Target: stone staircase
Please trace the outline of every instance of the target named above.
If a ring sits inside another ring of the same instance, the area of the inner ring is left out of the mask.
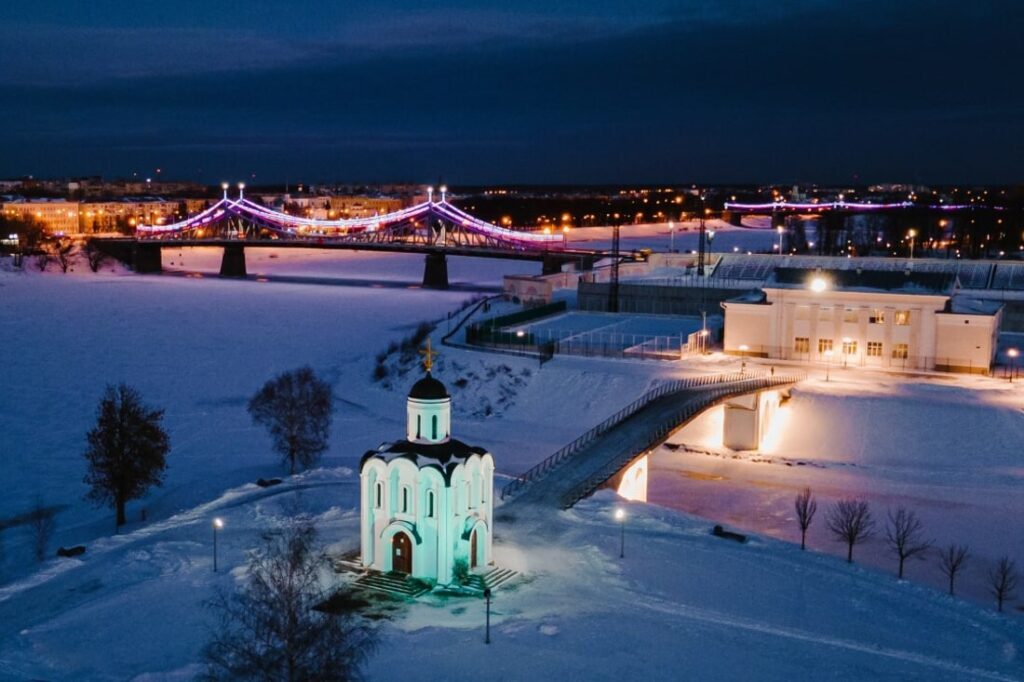
[[[419,581],[410,580],[408,575],[397,573],[383,573],[375,571],[368,571],[354,582],[354,588],[377,592],[401,599],[413,599],[427,592],[429,588]]]
[[[492,591],[516,578],[520,574],[510,569],[495,566],[483,573],[474,573],[470,575],[468,580],[464,587],[469,590],[482,594],[485,589],[491,589]]]

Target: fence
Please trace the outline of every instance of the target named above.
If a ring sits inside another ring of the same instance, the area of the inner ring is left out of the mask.
[[[516,313],[500,316],[472,324],[466,330],[466,343],[474,345],[490,345],[507,348],[528,350],[531,346],[536,347],[538,343],[533,334],[525,331],[505,331],[501,328],[524,323],[564,311],[568,308],[564,300],[557,302],[524,310]]]
[[[736,391],[736,382],[743,381],[745,387],[751,380],[765,382],[769,385],[792,383],[802,378],[794,375],[787,376],[770,374],[766,372],[742,372],[728,374],[710,375],[668,382],[648,392],[569,443],[503,487],[501,493],[502,499],[518,492],[530,483],[540,478],[569,457],[586,447],[618,425],[658,399],[669,395],[696,388],[712,387],[720,384],[731,383],[732,387],[724,389]],[[748,392],[751,388],[745,388],[740,392]]]

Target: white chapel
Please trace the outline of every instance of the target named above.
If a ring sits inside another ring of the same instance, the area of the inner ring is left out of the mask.
[[[443,384],[430,374],[432,355],[428,345],[425,376],[414,384],[407,398],[407,431],[405,439],[383,444],[363,455],[360,466],[361,504],[361,556],[364,567],[385,572],[396,571],[443,585],[454,583],[454,562],[464,560],[471,571],[492,564],[493,477],[494,467],[492,455],[482,448],[470,446],[451,437],[451,398]]]

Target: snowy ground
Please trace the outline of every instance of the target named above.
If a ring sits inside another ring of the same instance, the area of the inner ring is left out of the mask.
[[[31,564],[24,527],[4,529],[0,584],[0,679],[183,679],[192,676],[206,616],[196,605],[233,577],[210,571],[210,517],[226,518],[224,564],[236,569],[260,530],[273,525],[285,501],[297,495],[319,518],[326,539],[340,549],[356,546],[355,466],[362,452],[404,431],[404,395],[415,374],[392,377],[391,389],[370,381],[375,355],[426,320],[439,320],[511,271],[533,272],[535,264],[449,259],[452,278],[467,285],[459,292],[421,290],[422,257],[350,253],[326,255],[285,251],[249,257],[249,270],[272,281],[227,281],[205,275],[219,268],[219,253],[199,249],[164,260],[190,276],[137,277],[120,271],[68,275],[0,272],[0,346],[9,352],[0,387],[0,476],[9,483],[0,499],[0,520],[25,512],[37,496],[61,508],[54,545],[89,544],[85,559]],[[498,679],[545,678],[762,679],[1024,679],[1019,651],[1024,643],[1018,620],[999,617],[977,604],[948,599],[923,583],[898,583],[890,575],[764,538],[740,547],[705,535],[711,521],[652,506],[631,505],[626,562],[620,562],[610,497],[605,493],[572,511],[498,526],[498,561],[527,574],[529,581],[498,595],[494,645],[480,645],[480,602],[420,603],[385,626],[382,650],[370,665],[373,678],[390,679],[400,672],[435,679],[468,679],[486,664]],[[985,558],[1007,550],[1024,562],[1020,515],[1021,401],[1004,384],[982,379],[958,385],[853,373],[798,388],[781,430],[758,457],[731,461],[715,456],[714,413],[676,437],[713,454],[655,456],[651,500],[790,540],[793,489],[809,482],[825,502],[845,492],[867,493],[878,510],[899,499],[921,512],[937,540],[968,542]],[[519,473],[661,381],[696,371],[734,367],[734,360],[715,358],[685,364],[558,357],[540,370],[532,360],[443,348],[438,372],[454,394],[457,436],[493,450],[500,473]],[[104,384],[122,380],[137,386],[149,402],[164,407],[173,447],[165,486],[128,508],[132,522],[121,536],[111,536],[112,513],[84,503],[82,447]],[[339,404],[324,467],[265,492],[250,482],[283,473],[262,431],[252,426],[245,412],[246,399],[274,373],[308,363],[332,382]],[[980,601],[981,560],[969,570],[968,596]],[[811,547],[835,552],[818,525],[811,533]],[[888,560],[868,546],[863,559],[889,569]],[[733,230],[770,244],[768,231]],[[925,566],[913,565],[908,572],[932,583]]]

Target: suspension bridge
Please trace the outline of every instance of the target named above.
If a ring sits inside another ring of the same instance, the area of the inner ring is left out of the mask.
[[[330,220],[301,217],[267,207],[244,197],[244,185],[240,185],[238,198],[229,197],[225,186],[223,198],[204,210],[176,223],[137,226],[134,238],[96,240],[100,247],[131,266],[137,273],[156,273],[162,270],[161,251],[165,248],[208,246],[224,248],[220,274],[225,277],[246,277],[245,249],[258,247],[335,249],[389,252],[420,253],[426,255],[423,285],[430,288],[448,288],[447,256],[462,256],[534,261],[541,262],[544,275],[558,272],[567,262],[588,270],[605,253],[599,251],[568,248],[564,234],[499,226],[471,215],[448,201],[446,190],[441,190],[439,200],[431,189],[426,201],[392,212],[373,216]]]

